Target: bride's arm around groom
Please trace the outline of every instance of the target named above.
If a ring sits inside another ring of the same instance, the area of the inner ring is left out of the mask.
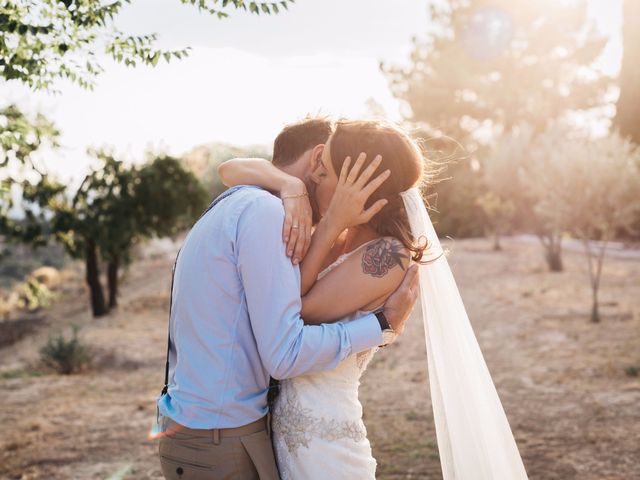
[[[300,271],[286,255],[281,231],[285,216],[279,199],[264,192],[241,215],[238,222],[238,269],[245,291],[249,317],[262,361],[269,372],[276,379],[290,378],[305,373],[333,368],[348,355],[382,344],[382,335],[379,323],[374,315],[368,315],[351,322],[303,326],[300,316],[301,306],[300,293]],[[405,282],[385,307],[385,315],[396,331],[401,330],[408,313],[415,300],[412,296],[411,289],[417,289],[414,269],[409,274]]]

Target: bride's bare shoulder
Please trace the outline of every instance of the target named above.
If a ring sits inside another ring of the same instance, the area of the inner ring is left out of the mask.
[[[306,323],[316,323],[338,318],[377,303],[396,289],[404,277],[409,260],[406,250],[401,242],[391,237],[382,237],[369,241],[346,255],[343,260],[315,283],[313,287],[303,298],[302,316]]]
[[[408,268],[411,257],[409,249],[405,247],[403,243],[395,237],[385,236],[374,240],[364,245],[360,256],[363,273],[377,277],[382,276],[391,269],[397,266],[402,270]]]

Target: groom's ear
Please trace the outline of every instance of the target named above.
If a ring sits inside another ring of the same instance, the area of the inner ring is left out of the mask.
[[[325,146],[324,144],[320,144],[315,146],[312,150],[310,158],[311,163],[310,167],[311,171],[315,171],[321,163],[321,157]]]

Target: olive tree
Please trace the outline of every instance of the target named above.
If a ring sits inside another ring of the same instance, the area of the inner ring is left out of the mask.
[[[633,230],[634,220],[640,211],[640,149],[629,140],[615,133],[596,140],[577,135],[573,136],[560,128],[551,128],[537,137],[532,147],[532,161],[522,166],[519,178],[522,184],[530,193],[535,203],[535,209],[563,229],[582,241],[585,250],[592,296],[591,321],[599,322],[598,297],[602,269],[609,241],[619,230]]]
[[[66,79],[86,89],[93,89],[96,79],[104,70],[97,59],[99,53],[105,53],[115,61],[130,67],[141,65],[156,66],[161,59],[167,62],[188,56],[190,48],[175,50],[163,50],[155,47],[158,35],[154,33],[139,36],[126,34],[116,27],[114,21],[125,6],[136,0],[116,0],[109,2],[98,0],[12,0],[0,2],[0,80],[23,84],[34,90],[54,91],[57,80]],[[0,238],[5,235],[9,221],[6,216],[11,195],[18,195],[21,188],[13,188],[13,184],[20,184],[26,177],[21,173],[44,174],[33,162],[33,155],[45,141],[57,148],[60,131],[40,113],[34,118],[24,114],[17,105],[0,105]],[[255,15],[277,14],[288,8],[295,0],[272,2],[236,0],[175,0],[219,19],[227,18],[235,9]]]
[[[457,138],[470,153],[468,160],[455,163],[444,173],[453,180],[440,183],[437,189],[443,222],[453,215],[463,218],[454,227],[457,234],[477,220],[477,196],[467,195],[470,190],[483,190],[481,175],[474,175],[472,159],[477,158],[482,169],[482,149],[499,135],[509,132],[523,122],[530,124],[536,132],[543,131],[548,120],[558,120],[575,113],[597,115],[606,101],[606,94],[612,81],[595,64],[608,40],[597,31],[588,15],[586,0],[563,2],[552,0],[525,1],[497,0],[489,3],[484,0],[451,0],[429,3],[429,20],[422,35],[415,38],[412,50],[406,62],[382,65],[395,96],[403,102],[406,121]],[[494,232],[504,221],[504,215],[511,207],[507,204],[499,204],[499,195],[482,198]],[[555,244],[554,232],[545,232],[545,242]]]
[[[175,158],[164,156],[157,157],[141,167],[128,166],[105,149],[93,151],[99,162],[74,192],[69,192],[67,187],[44,175],[37,182],[23,181],[23,194],[20,198],[20,206],[25,215],[22,219],[8,221],[10,235],[26,243],[41,244],[52,238],[63,244],[67,253],[72,257],[84,260],[86,281],[89,291],[93,316],[101,316],[117,305],[118,281],[119,268],[130,261],[132,247],[141,239],[172,234],[190,225],[205,206],[208,196],[199,180]],[[101,279],[101,261],[107,262],[108,300],[105,294]]]
[[[139,36],[126,34],[114,26],[114,20],[125,6],[136,0],[117,0],[109,2],[98,0],[11,0],[0,5],[0,77],[9,80],[17,80],[35,89],[52,89],[57,79],[65,78],[85,88],[93,88],[95,79],[104,70],[96,59],[96,53],[103,52],[118,62],[133,67],[139,64],[154,66],[162,59],[167,62],[174,58],[181,59],[189,54],[190,48],[175,50],[162,50],[155,47],[158,35],[154,33]],[[235,0],[179,0],[182,4],[195,6],[201,11],[220,19],[229,16],[232,10],[244,10],[254,14],[275,14],[289,6],[294,0],[271,2]]]
[[[478,200],[484,209],[494,208],[496,212],[488,212],[489,219],[494,213],[495,219],[494,234],[508,228],[534,233],[542,245],[545,260],[550,271],[558,272],[563,270],[562,253],[562,241],[564,227],[554,212],[542,207],[538,201],[538,196],[544,197],[545,192],[537,190],[532,183],[541,173],[534,152],[537,142],[543,141],[530,125],[524,123],[512,129],[510,133],[501,136],[487,151],[483,157],[483,182],[494,205],[487,205],[487,200],[482,197]],[[532,176],[529,183],[523,171]]]
[[[127,245],[140,234],[140,226],[131,224],[131,217],[121,214],[131,209],[130,172],[115,161],[103,159],[105,172],[93,171],[76,192],[69,192],[34,163],[33,156],[46,141],[54,148],[58,146],[59,130],[41,114],[32,119],[13,104],[0,109],[0,240],[9,237],[38,245],[54,236],[64,243],[69,253],[85,259],[88,283],[91,291],[94,314],[101,315],[107,311],[99,279],[98,257],[100,252],[109,260],[110,303],[115,305],[117,290],[117,273],[121,258],[117,244]],[[54,91],[57,80],[66,79],[86,89],[92,89],[98,76],[104,71],[97,59],[99,53],[105,53],[115,61],[130,67],[141,65],[156,66],[161,59],[167,62],[188,56],[190,49],[164,50],[156,48],[157,34],[128,35],[116,28],[114,21],[125,6],[135,0],[12,0],[0,3],[0,80],[23,84],[34,90]],[[277,14],[291,5],[295,0],[272,2],[236,0],[175,0],[221,20],[235,10],[244,10],[254,15]],[[102,222],[111,221],[107,246],[98,245],[98,240],[105,240]],[[22,208],[21,218],[11,217],[11,209],[19,204]],[[189,178],[190,194],[196,192]],[[181,180],[185,171],[175,170]],[[146,198],[147,206],[155,206]]]

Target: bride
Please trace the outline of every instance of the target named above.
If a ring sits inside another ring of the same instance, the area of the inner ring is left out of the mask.
[[[301,275],[302,317],[306,323],[315,324],[339,318],[344,322],[380,307],[401,282],[410,261],[420,261],[425,247],[413,238],[400,193],[420,184],[423,176],[423,160],[417,145],[397,128],[373,122],[338,122],[322,152],[319,164],[312,177],[315,187],[314,197],[321,217],[300,267]],[[332,371],[304,375],[283,381],[272,412],[273,441],[280,474],[283,479],[344,478],[374,478],[376,465],[362,420],[362,408],[358,398],[359,378],[375,352],[372,350],[349,356]],[[281,172],[267,162],[240,160],[238,162],[253,162],[252,168],[243,168],[249,178],[239,178],[238,170],[229,172],[234,166],[230,161],[220,173],[224,184],[249,183],[270,186],[279,178],[281,190],[287,183]],[[354,202],[351,197],[357,194],[369,195],[368,205],[381,210],[369,219],[358,218],[361,212],[350,207]],[[367,184],[374,171],[383,173]]]
[[[304,245],[302,255],[288,247],[296,264],[300,258],[302,314],[305,323],[316,324],[338,318],[344,322],[378,309],[401,282],[406,269],[413,262],[420,263],[421,296],[426,335],[432,400],[444,479],[517,479],[526,478],[509,426],[476,342],[459,297],[453,278],[420,196],[425,177],[424,159],[417,144],[398,127],[371,121],[339,121],[322,150],[320,161],[311,178],[315,187],[312,193],[320,218],[308,246],[302,234],[296,243]],[[281,479],[375,479],[376,464],[366,433],[358,391],[360,377],[377,349],[347,356],[334,370],[304,375],[282,381],[272,412],[273,443]],[[219,172],[225,185],[253,184],[282,191],[291,182],[284,173],[266,161],[257,159],[238,159],[227,162]],[[287,214],[284,236],[294,237],[304,220],[298,212],[310,212],[304,196],[285,203]],[[451,398],[451,394],[476,395],[468,400],[474,415],[487,414],[485,419],[464,418],[469,409],[460,403],[464,398]],[[439,340],[454,351],[444,352],[433,340]],[[457,329],[452,338],[444,339],[446,329]],[[445,396],[457,410],[447,409]],[[474,372],[480,374],[478,379],[468,378]],[[463,422],[477,422],[479,429]],[[457,347],[450,342],[467,342]],[[453,379],[442,378],[448,374],[455,375]],[[375,171],[382,173],[372,180]],[[442,294],[442,299],[430,298]]]

